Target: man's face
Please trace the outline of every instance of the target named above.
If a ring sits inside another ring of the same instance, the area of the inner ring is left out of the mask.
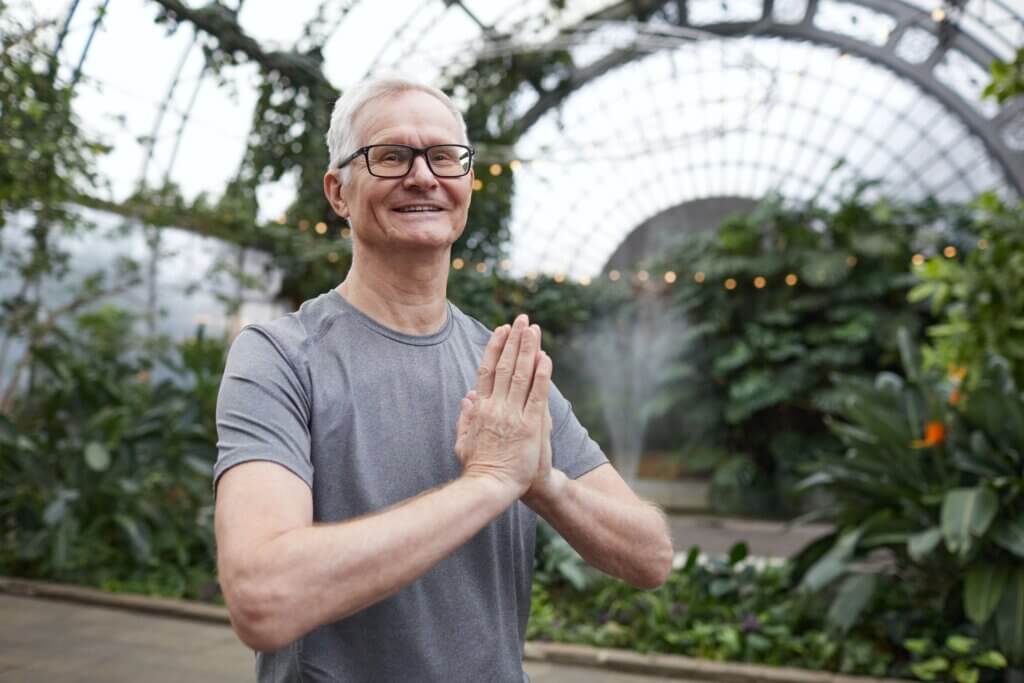
[[[356,237],[364,244],[397,248],[408,247],[437,248],[448,247],[461,235],[466,224],[472,189],[473,173],[457,178],[437,178],[428,168],[424,156],[416,156],[410,173],[401,178],[382,178],[369,175],[364,157],[358,157],[350,166],[351,179],[337,190],[339,200],[331,202],[341,216],[349,219]],[[354,122],[360,145],[395,143],[421,148],[431,145],[463,142],[460,128],[454,116],[439,100],[424,92],[413,90],[371,100],[357,115]]]

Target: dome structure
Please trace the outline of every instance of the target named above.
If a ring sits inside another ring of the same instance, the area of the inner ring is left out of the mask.
[[[109,199],[117,201],[141,187],[173,182],[189,197],[204,191],[214,195],[235,175],[246,146],[258,67],[251,55],[230,69],[213,70],[201,46],[202,23],[182,23],[175,32],[154,22],[158,12],[185,12],[234,27],[239,55],[252,40],[266,56],[318,73],[340,91],[370,74],[398,70],[448,88],[457,101],[469,98],[463,78],[483,62],[534,55],[559,56],[562,65],[539,80],[505,83],[512,118],[493,123],[494,142],[480,145],[479,155],[494,174],[512,173],[515,180],[508,252],[513,273],[545,272],[580,279],[598,275],[632,232],[659,216],[694,203],[728,206],[778,192],[788,198],[826,202],[854,179],[878,180],[877,191],[908,199],[966,200],[985,190],[1016,198],[1024,187],[1024,103],[1014,99],[1002,106],[981,96],[993,59],[1011,60],[1024,39],[1024,0],[599,0],[553,1],[399,0],[385,4],[344,0],[294,2],[286,13],[266,0],[194,6],[182,0],[159,0],[133,5],[81,0],[62,9],[36,2],[34,9],[59,24],[57,44],[66,78],[79,80],[77,105],[84,120],[115,145],[102,170],[114,180]],[[287,177],[260,189],[261,211],[273,217],[293,194],[295,178]]]

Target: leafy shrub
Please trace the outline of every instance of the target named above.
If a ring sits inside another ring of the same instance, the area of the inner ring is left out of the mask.
[[[820,590],[848,572],[853,564],[884,551],[894,572],[937,597],[943,606],[947,623],[973,622],[985,644],[997,644],[1015,666],[1024,662],[1024,495],[1024,398],[1004,358],[990,357],[974,388],[963,396],[953,380],[921,369],[907,335],[900,335],[907,376],[881,373],[874,383],[857,378],[840,378],[837,385],[848,395],[832,428],[845,445],[845,452],[823,456],[815,471],[802,486],[825,488],[836,500],[830,511],[836,526],[834,533],[803,550],[801,561],[808,567],[801,584],[810,591]],[[844,619],[853,624],[861,607],[869,602],[874,586],[859,573],[847,577],[844,589],[861,596],[850,604]]]
[[[224,343],[199,335],[173,349],[165,364],[155,366],[145,360],[151,353],[132,343],[132,317],[117,309],[106,308],[79,317],[73,333],[56,329],[46,343],[32,349],[35,372],[30,388],[17,400],[13,414],[0,417],[0,572],[171,595],[209,598],[215,591],[210,478],[215,457],[214,408],[224,357]]]
[[[956,209],[933,204],[897,205],[885,200],[870,202],[863,195],[867,184],[842,197],[834,210],[810,204],[791,205],[770,197],[751,213],[729,219],[715,233],[693,238],[657,266],[680,274],[674,289],[674,304],[701,333],[682,359],[693,375],[686,391],[678,391],[675,414],[682,421],[694,405],[721,404],[718,426],[708,431],[707,439],[721,447],[724,457],[717,465],[712,498],[719,507],[752,514],[779,514],[797,511],[786,494],[816,450],[837,446],[823,419],[835,406],[838,397],[829,377],[837,371],[869,377],[879,371],[899,367],[893,333],[901,326],[915,331],[924,325],[927,312],[907,305],[906,294],[915,281],[908,268],[915,251],[931,241],[948,239],[948,235],[932,227],[939,217],[958,229],[960,220]]]
[[[910,301],[930,300],[933,312],[942,319],[927,330],[932,344],[924,349],[926,366],[942,370],[953,368],[966,376],[966,382],[969,387],[981,376],[986,357],[993,353],[1009,361],[1017,386],[1024,386],[1024,206],[1009,207],[994,194],[985,194],[975,202],[976,220],[972,228],[972,239],[959,254],[950,250],[950,256],[935,255],[914,270],[923,281],[910,291]]]
[[[602,575],[589,576],[585,590],[579,590],[573,572],[537,571],[527,637],[532,639],[634,649],[643,652],[673,653],[714,660],[801,667],[855,674],[913,677],[912,667],[931,657],[934,650],[917,648],[920,643],[951,642],[955,645],[971,642],[970,657],[964,654],[961,668],[980,667],[998,668],[1001,655],[996,651],[976,652],[975,641],[946,624],[939,604],[932,596],[898,580],[880,576],[885,589],[876,593],[867,607],[871,618],[852,628],[840,629],[826,617],[829,596],[792,590],[795,566],[788,563],[770,563],[746,557],[746,547],[739,543],[726,558],[704,558],[693,548],[684,565],[672,573],[665,585],[653,591],[640,591]],[[572,563],[568,558],[561,558],[561,564]]]

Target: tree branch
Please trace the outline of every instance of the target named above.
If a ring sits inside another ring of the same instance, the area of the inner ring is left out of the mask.
[[[275,71],[286,77],[295,85],[304,85],[314,89],[324,87],[334,89],[321,70],[322,60],[317,52],[305,54],[292,51],[267,51],[253,38],[245,33],[238,21],[235,13],[215,0],[201,9],[193,9],[180,0],[153,0],[162,7],[164,13],[175,21],[188,21],[197,29],[215,38],[221,51],[230,56],[240,52],[267,71]]]

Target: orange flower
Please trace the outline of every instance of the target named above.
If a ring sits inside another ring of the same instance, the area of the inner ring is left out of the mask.
[[[915,440],[911,443],[913,448],[923,448],[935,446],[942,443],[945,438],[946,429],[942,422],[933,420],[926,423],[924,439]]]
[[[956,384],[961,383],[967,371],[967,368],[963,366],[958,366],[952,363],[948,365],[947,371],[948,377]]]

